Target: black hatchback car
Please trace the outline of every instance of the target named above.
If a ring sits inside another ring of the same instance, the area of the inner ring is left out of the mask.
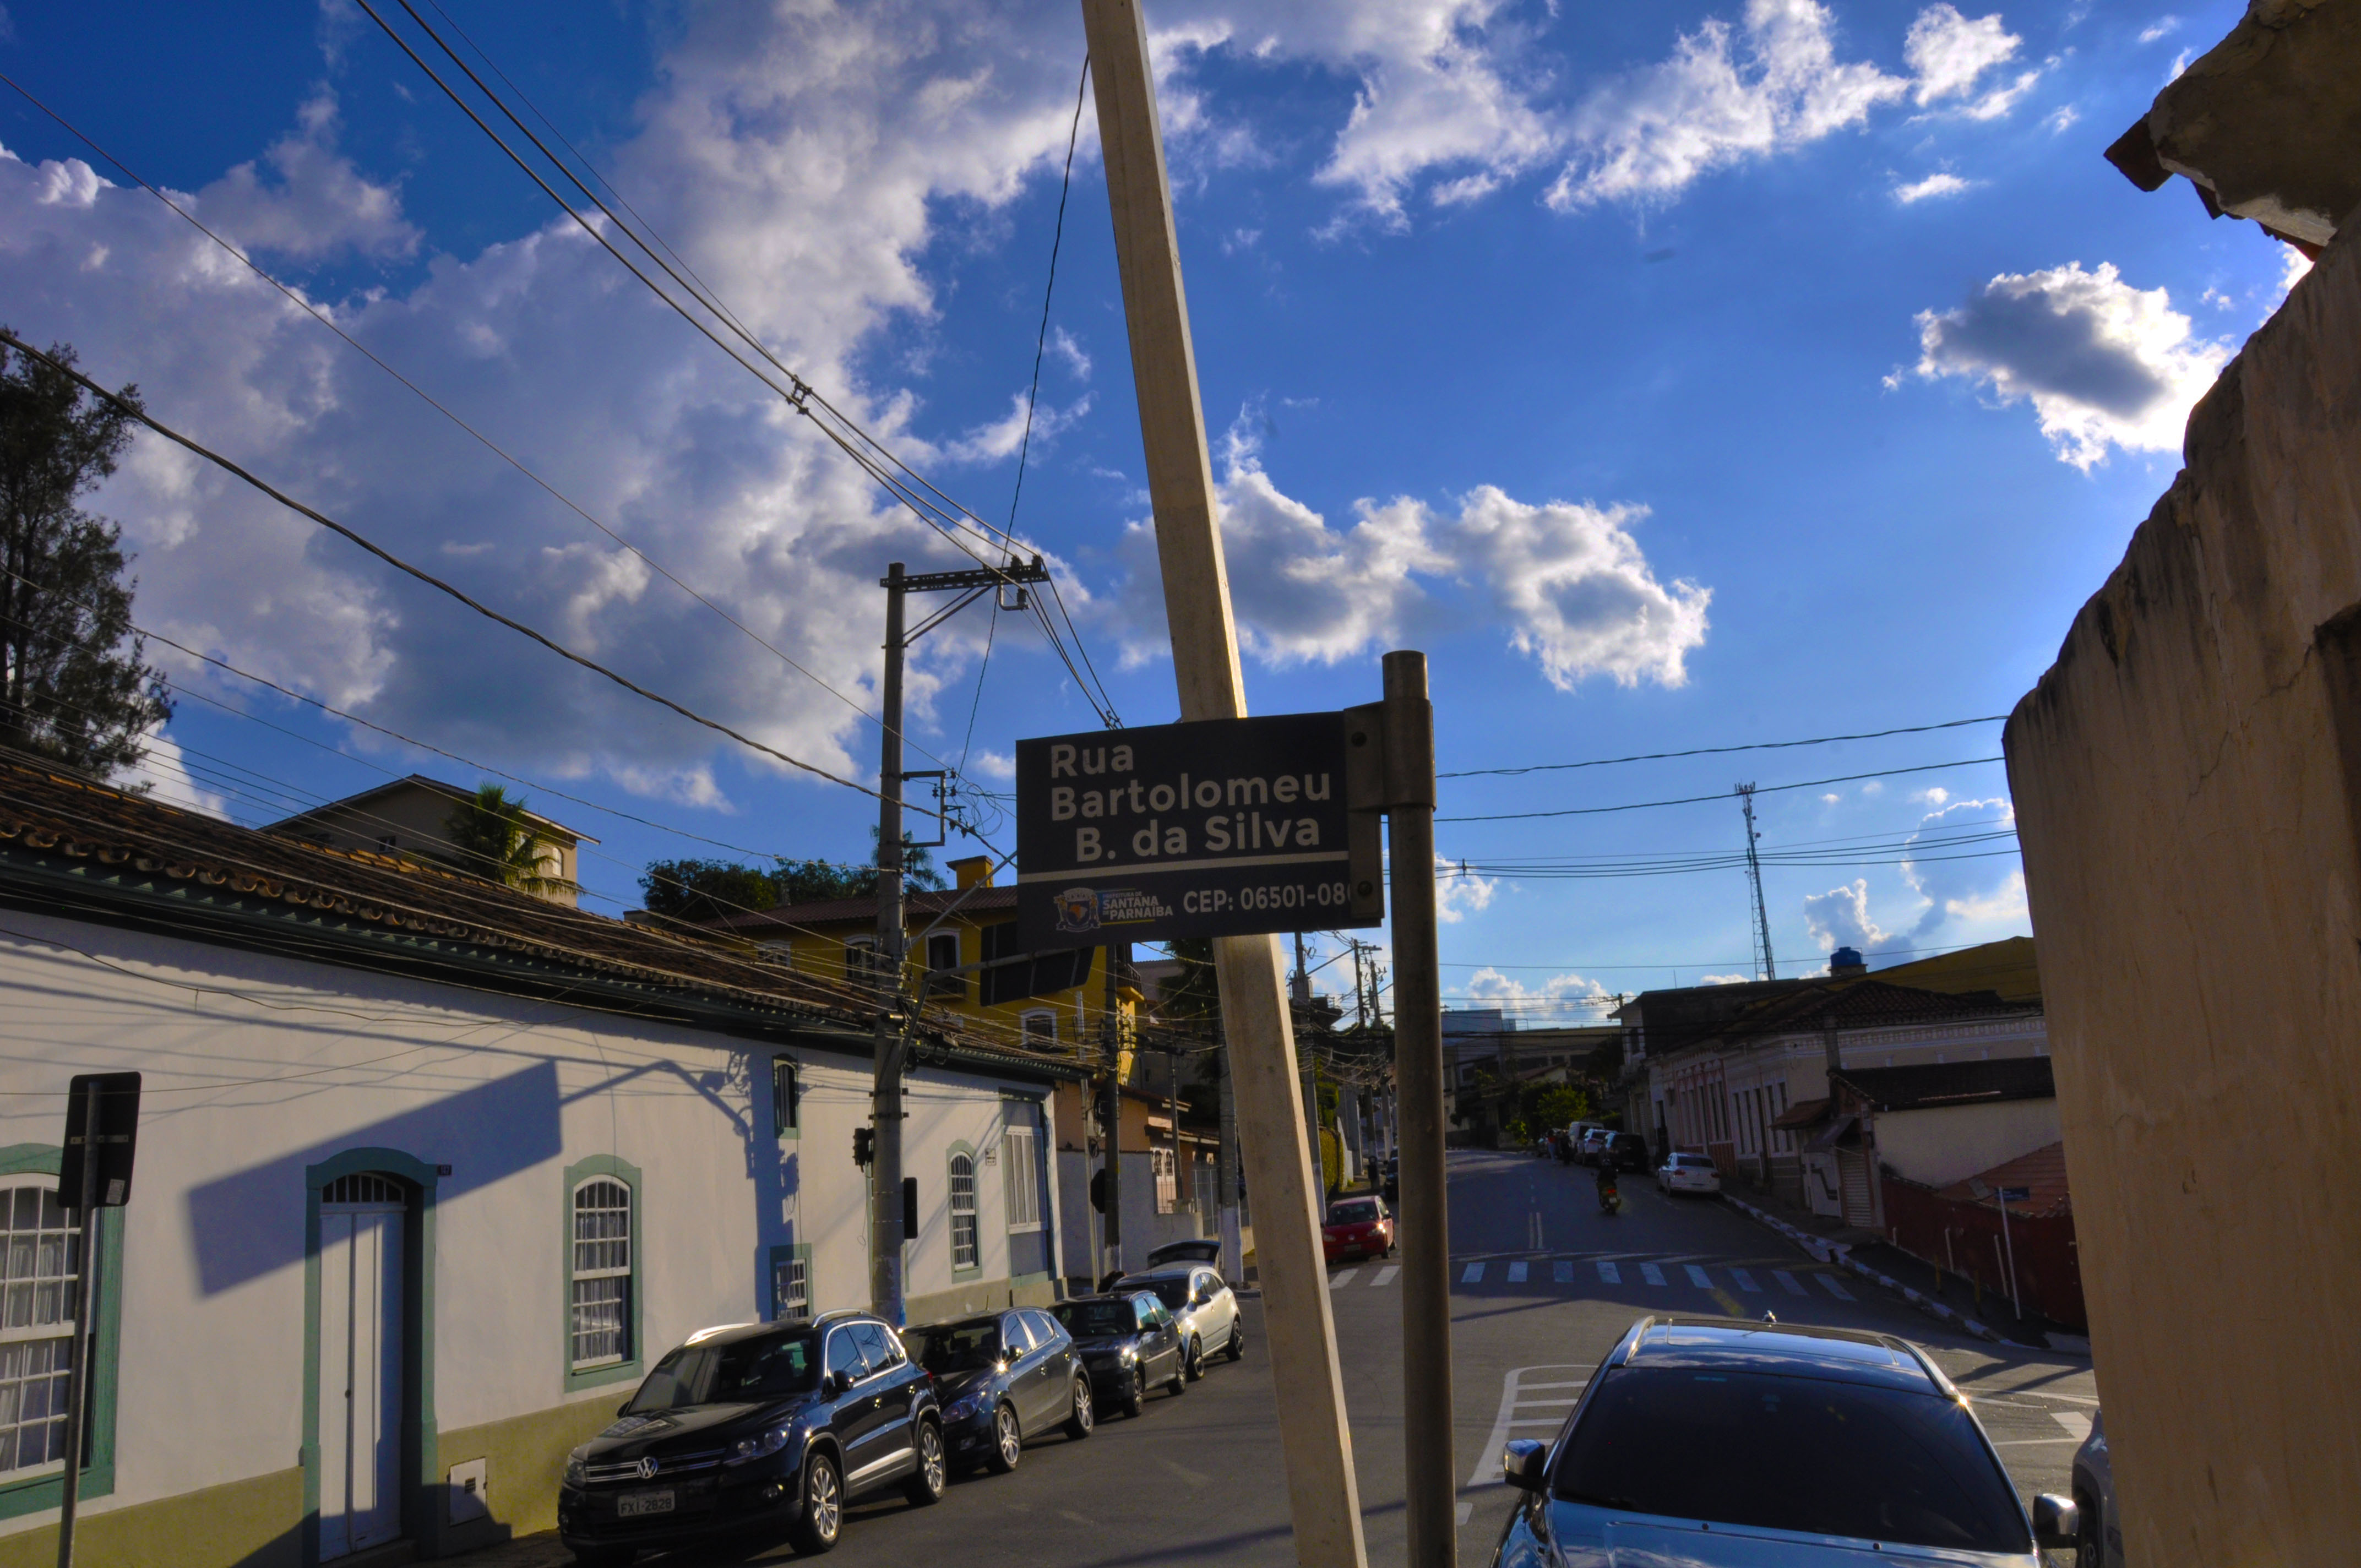
[[[1095,1422],[1093,1391],[1069,1332],[1046,1312],[1032,1309],[1016,1309],[907,1331],[904,1337],[912,1355],[935,1380],[949,1456],[955,1466],[981,1463],[1002,1474],[1016,1468],[1027,1441],[1060,1425],[1075,1440],[1089,1437]]]
[[[1077,1297],[1050,1310],[1070,1334],[1097,1398],[1108,1400],[1131,1416],[1140,1415],[1147,1388],[1160,1382],[1173,1396],[1186,1392],[1185,1345],[1173,1315],[1155,1295],[1143,1291]]]
[[[835,1545],[848,1500],[898,1485],[917,1505],[939,1499],[948,1475],[939,1406],[930,1377],[906,1355],[892,1327],[866,1313],[842,1312],[767,1325],[743,1325],[705,1332],[664,1356],[610,1426],[568,1456],[559,1500],[560,1537],[582,1563],[626,1565],[640,1550],[670,1549],[732,1530],[784,1530],[805,1554]]]

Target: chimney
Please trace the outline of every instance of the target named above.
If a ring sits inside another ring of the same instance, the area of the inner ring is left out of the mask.
[[[949,861],[949,868],[954,874],[956,890],[962,892],[976,886],[989,887],[993,885],[992,859],[985,854]]]
[[[1858,950],[1850,947],[1839,947],[1831,953],[1829,959],[1829,972],[1832,978],[1847,979],[1863,977],[1868,971],[1865,960]]]

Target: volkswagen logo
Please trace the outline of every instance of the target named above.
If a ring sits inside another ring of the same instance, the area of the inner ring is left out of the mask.
[[[660,1471],[660,1463],[655,1457],[644,1457],[639,1461],[637,1470],[638,1478],[643,1480],[653,1478]]]

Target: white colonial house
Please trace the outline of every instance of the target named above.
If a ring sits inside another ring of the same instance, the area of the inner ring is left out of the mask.
[[[1708,1154],[1725,1173],[1852,1226],[1882,1230],[1876,1182],[1879,1131],[1870,1117],[1847,1112],[1830,1083],[1831,1071],[1943,1066],[2047,1057],[2046,1021],[2038,1000],[2007,998],[1995,990],[1934,989],[1867,975],[1855,959],[1828,977],[1644,992],[1616,1014],[1625,1025],[1627,1072],[1645,1087],[1634,1103],[1658,1147]],[[2055,1113],[2011,1097],[2011,1104],[1972,1116],[1925,1118],[1945,1141],[1967,1138],[1980,1157],[2006,1144],[2008,1158],[2058,1139]],[[1946,1152],[1912,1145],[1910,1162],[1944,1163]],[[1899,1123],[1886,1135],[1909,1136]]]
[[[0,1220],[9,1231],[0,1343],[0,1568],[52,1563],[62,1471],[65,1318],[84,1270],[53,1199],[68,1081],[75,1072],[136,1070],[144,1076],[136,1169],[126,1206],[102,1212],[94,1309],[93,1419],[82,1467],[79,1561],[94,1564],[297,1568],[390,1545],[429,1558],[550,1526],[565,1453],[606,1422],[652,1361],[699,1327],[867,1304],[866,1171],[852,1161],[853,1130],[868,1119],[871,1022],[856,997],[741,950],[645,930],[390,856],[253,831],[24,765],[0,764]],[[906,1256],[912,1321],[1054,1295],[1060,1224],[1047,1157],[1049,1101],[1074,1069],[933,1027],[920,1032],[907,1100],[906,1169],[917,1178],[920,1225]]]

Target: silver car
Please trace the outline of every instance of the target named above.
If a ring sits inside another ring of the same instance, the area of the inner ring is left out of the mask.
[[[2037,1548],[2072,1548],[2078,1536],[2075,1504],[2059,1497],[2038,1497],[2030,1519],[1968,1402],[1927,1357],[1903,1340],[1862,1332],[1760,1324],[1728,1319],[1650,1318],[1636,1322],[1593,1376],[1554,1442],[1510,1441],[1502,1456],[1504,1479],[1527,1495],[1496,1551],[1495,1568],[1629,1568],[1641,1563],[1693,1568],[1870,1568],[1904,1560],[1964,1568],[2041,1568]]]
[[[1180,1328],[1188,1378],[1193,1380],[1202,1376],[1207,1354],[1218,1351],[1233,1363],[1242,1357],[1245,1348],[1245,1332],[1235,1294],[1214,1269],[1200,1263],[1165,1267],[1123,1277],[1111,1288],[1125,1292],[1151,1291],[1173,1315]]]
[[[2103,1412],[2094,1412],[2089,1435],[2076,1451],[2071,1468],[2073,1492],[2080,1515],[2081,1532],[2074,1568],[2125,1568],[2124,1541],[2112,1483],[2111,1459],[2103,1426]]]

